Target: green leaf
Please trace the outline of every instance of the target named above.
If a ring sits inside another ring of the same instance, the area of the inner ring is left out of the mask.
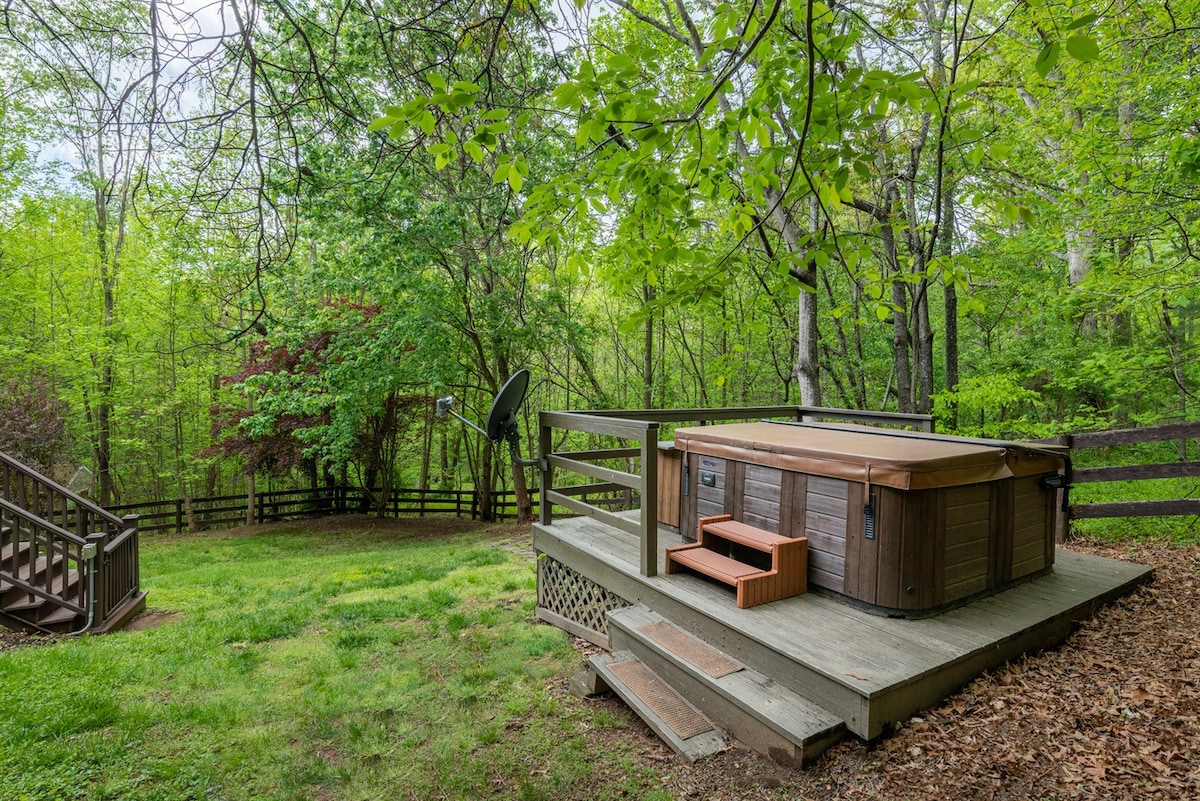
[[[1060,42],[1054,41],[1046,44],[1039,53],[1035,63],[1035,67],[1038,73],[1042,78],[1046,78],[1057,62],[1059,58],[1061,50]]]
[[[524,179],[520,171],[515,164],[510,166],[507,177],[508,184],[514,193],[519,193],[522,187]]]
[[[475,163],[481,163],[484,158],[484,153],[482,147],[475,141],[471,140],[464,143],[463,147],[465,152],[470,156]]]
[[[373,132],[381,131],[396,122],[395,118],[391,116],[385,116],[374,119],[368,126],[368,131]]]
[[[1081,62],[1087,63],[1098,59],[1100,55],[1099,47],[1092,38],[1084,34],[1077,34],[1068,38],[1066,42],[1066,49],[1070,55]]]
[[[417,118],[416,123],[426,135],[432,135],[435,125],[435,120],[431,112],[426,108]]]
[[[445,92],[447,88],[447,83],[444,77],[439,74],[433,73],[429,73],[426,77],[431,86],[441,92]]]
[[[1089,13],[1081,16],[1073,21],[1067,28],[1067,30],[1075,30],[1089,25],[1097,20],[1101,16],[1097,13]]]

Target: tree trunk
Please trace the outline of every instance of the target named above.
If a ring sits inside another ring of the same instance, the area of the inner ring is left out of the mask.
[[[646,318],[644,332],[643,375],[643,398],[642,405],[644,409],[654,408],[654,317],[653,313],[648,313]],[[656,289],[647,282],[643,286],[643,296],[644,302],[647,307],[656,299]]]
[[[815,286],[815,268],[805,271],[798,303],[797,356],[795,375],[800,394],[800,405],[819,407],[822,403],[818,352],[819,336],[817,320],[818,308]]]
[[[947,270],[951,268],[951,260],[953,256],[953,240],[956,226],[954,193],[952,188],[947,188],[943,197],[943,230],[939,244],[939,252],[943,260],[944,308],[944,348],[946,389],[952,393],[959,385],[958,310],[957,292],[953,272],[947,277]],[[948,405],[947,417],[943,424],[952,430],[957,428],[957,404],[953,401]]]

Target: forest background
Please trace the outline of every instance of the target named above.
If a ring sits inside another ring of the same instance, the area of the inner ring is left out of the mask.
[[[276,488],[349,480],[366,486],[498,487],[512,471],[474,432],[435,420],[433,398],[453,392],[466,417],[482,419],[497,388],[519,367],[534,375],[522,432],[540,409],[701,407],[793,403],[935,414],[939,431],[1021,438],[1195,417],[1200,268],[1200,1],[1000,2],[821,3],[802,0],[612,0],[576,4],[541,0],[11,0],[0,14],[0,439],[5,450],[90,491],[103,504],[241,492],[257,478]]]

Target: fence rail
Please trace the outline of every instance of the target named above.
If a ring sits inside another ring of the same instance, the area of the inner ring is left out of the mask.
[[[241,494],[186,499],[182,498],[109,507],[114,513],[139,515],[139,531],[181,533],[193,530],[210,530],[236,527],[246,523],[249,510],[249,495]],[[255,493],[253,522],[262,523],[312,518],[358,511],[377,512],[375,500],[380,490],[368,491],[350,485]],[[473,490],[404,489],[390,490],[383,515],[391,517],[438,515],[477,518],[481,515],[481,493]],[[497,519],[516,518],[517,502],[513,490],[499,490],[492,493],[492,505]],[[535,500],[536,507],[537,489],[531,489],[530,494]]]
[[[1125,429],[1067,435],[1048,441],[1055,444],[1067,446],[1073,454],[1079,451],[1115,446],[1200,439],[1200,421],[1132,429]],[[1181,449],[1179,461],[1081,468],[1072,470],[1070,478],[1072,485],[1105,482],[1168,478],[1200,478],[1200,461],[1186,459],[1186,451]],[[1177,516],[1200,515],[1200,497],[1164,500],[1141,500],[1099,503],[1069,504],[1068,519],[1120,518],[1154,516]]]

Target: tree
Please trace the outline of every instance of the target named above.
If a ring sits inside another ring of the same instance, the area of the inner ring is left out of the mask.
[[[53,466],[63,462],[68,455],[72,444],[65,417],[70,408],[63,400],[55,396],[45,380],[36,377],[22,380],[12,376],[0,380],[0,439],[8,455],[44,473],[49,473]]]

